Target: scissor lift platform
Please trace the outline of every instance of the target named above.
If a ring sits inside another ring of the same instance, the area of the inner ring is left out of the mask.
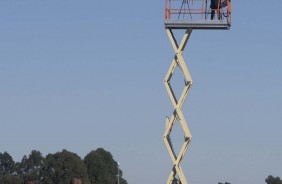
[[[165,28],[172,29],[218,29],[227,30],[230,28],[231,24],[226,20],[211,20],[205,19],[207,20],[202,19],[204,20],[165,20]]]
[[[166,29],[206,29],[210,30],[211,29],[228,30],[231,26],[231,0],[166,0],[165,13],[165,19],[164,21]],[[212,1],[221,2],[217,7],[210,6]],[[225,2],[224,4],[221,3]]]

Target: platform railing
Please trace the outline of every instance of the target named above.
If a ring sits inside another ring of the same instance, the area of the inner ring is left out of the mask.
[[[231,23],[231,13],[232,9],[231,0],[225,0],[227,5],[224,7],[220,7],[219,5],[217,9],[211,9],[210,6],[211,0],[166,0],[165,11],[165,20],[191,20],[196,21],[207,20],[211,20],[211,15],[213,10],[215,12],[214,21],[218,20],[219,21],[227,21],[230,25]]]

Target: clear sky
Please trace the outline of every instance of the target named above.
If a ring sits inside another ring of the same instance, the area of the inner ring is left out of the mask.
[[[103,147],[112,153],[124,172],[124,176],[130,184],[165,183],[169,174],[172,164],[162,139],[165,123],[165,116],[171,115],[172,106],[163,84],[163,80],[174,54],[163,25],[164,0],[120,1],[75,0],[0,0],[0,152],[8,151],[16,161],[20,161],[23,155],[28,155],[32,149],[40,150],[44,155],[67,149],[78,154],[83,158],[88,152],[99,147]],[[233,25],[230,31],[194,31],[185,50],[184,57],[190,70],[194,83],[183,110],[193,136],[192,141],[182,165],[189,183],[203,184],[220,182],[262,184],[269,174],[281,177],[282,151],[282,51],[281,0],[265,1],[261,0],[237,1],[233,0]],[[183,141],[183,136],[175,127],[175,140]],[[175,80],[175,87],[183,85],[182,80]]]

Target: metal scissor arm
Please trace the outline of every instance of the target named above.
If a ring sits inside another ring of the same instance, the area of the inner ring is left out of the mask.
[[[191,134],[185,119],[181,110],[184,102],[193,82],[188,69],[182,55],[188,40],[192,32],[192,29],[187,29],[179,45],[178,44],[171,29],[166,29],[169,38],[175,52],[175,56],[174,57],[167,73],[164,80],[164,83],[171,101],[174,108],[174,111],[170,118],[166,117],[166,128],[163,137],[166,146],[173,163],[173,167],[166,184],[174,184],[176,183],[187,184],[187,182],[180,164],[192,138]],[[170,80],[177,66],[179,66],[184,76],[186,82],[183,90],[181,95],[179,99],[177,99],[170,84]],[[175,152],[170,138],[170,134],[177,120],[178,120],[183,130],[185,138],[182,146],[177,156]]]

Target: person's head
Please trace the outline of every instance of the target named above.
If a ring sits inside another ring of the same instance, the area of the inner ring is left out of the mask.
[[[35,181],[30,179],[26,179],[24,182],[24,184],[36,184],[36,182]]]
[[[70,184],[81,184],[82,183],[80,179],[78,178],[72,178],[70,182]]]

